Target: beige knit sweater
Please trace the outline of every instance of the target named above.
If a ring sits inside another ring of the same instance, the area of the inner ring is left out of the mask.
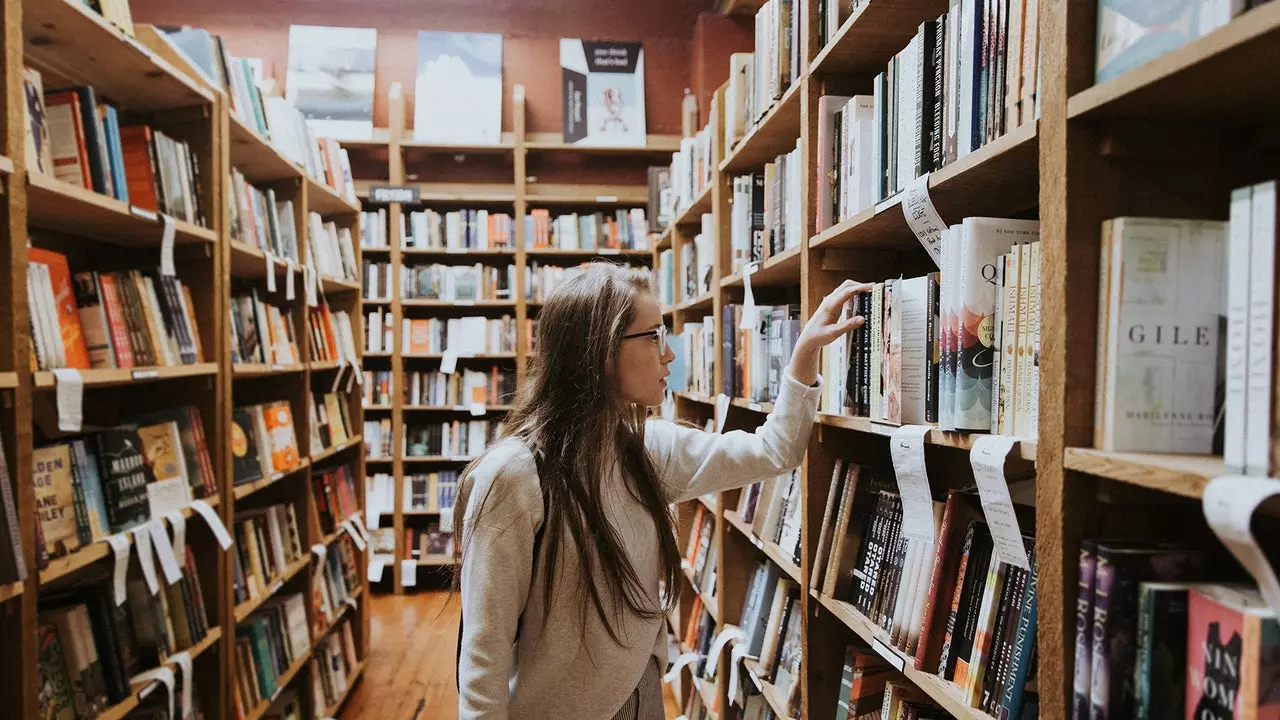
[[[666,623],[661,619],[621,618],[616,629],[624,645],[615,644],[591,607],[583,625],[579,607],[583,569],[565,560],[577,557],[574,548],[562,549],[551,607],[544,605],[543,570],[533,571],[533,539],[543,520],[543,503],[533,456],[522,442],[508,439],[491,450],[473,474],[475,483],[466,512],[462,569],[463,625],[459,710],[461,719],[566,720],[608,720],[621,707],[640,679],[651,654],[666,664]],[[674,503],[779,475],[799,466],[806,449],[822,383],[807,387],[787,374],[773,412],[754,433],[735,431],[717,435],[659,420],[648,421],[644,439],[662,481]],[[660,567],[656,529],[643,505],[630,496],[616,467],[602,475],[610,522],[616,527],[654,607],[658,607]],[[488,495],[488,501],[477,520],[478,505]],[[517,638],[517,623],[525,616]]]

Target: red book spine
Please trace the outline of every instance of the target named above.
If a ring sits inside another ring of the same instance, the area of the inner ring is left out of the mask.
[[[204,491],[206,497],[214,495],[216,491],[213,469],[208,451],[207,442],[199,409],[193,406],[189,410],[189,416],[193,435],[196,445],[198,460],[202,470]]]
[[[129,334],[115,285],[115,277],[109,274],[101,274],[99,280],[103,293],[102,301],[106,312],[112,342],[115,352],[117,365],[121,368],[134,368],[134,359],[130,342]]]

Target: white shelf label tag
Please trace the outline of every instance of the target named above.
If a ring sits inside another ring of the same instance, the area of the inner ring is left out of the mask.
[[[417,560],[411,558],[401,560],[401,587],[415,587],[417,575]]]
[[[664,682],[670,683],[679,677],[679,673],[681,669],[699,660],[700,654],[693,652],[683,654],[676,658],[670,669],[663,678]]]
[[[444,374],[452,374],[456,371],[458,356],[457,350],[445,350],[442,356],[440,372]]]
[[[906,425],[895,430],[890,440],[891,458],[901,498],[903,517],[901,532],[904,537],[933,542],[934,537],[932,497],[925,465],[924,438],[931,428],[918,425]]]
[[[159,369],[144,369],[142,370],[134,370],[131,374],[132,379],[137,380],[142,380],[155,379],[159,377]]]
[[[182,713],[181,718],[185,719],[190,717],[192,712],[192,691],[193,660],[189,652],[183,651],[170,657],[169,661],[181,668],[182,680]]]
[[[740,643],[735,645],[732,651],[730,659],[731,663],[731,669],[729,687],[729,697],[731,701],[738,696],[738,690],[740,683],[741,661],[749,657],[749,649],[746,644]]]
[[[1029,563],[1018,521],[1010,496],[1004,469],[1007,456],[1018,441],[1014,437],[996,435],[982,435],[975,440],[970,456],[971,464],[978,488],[985,517],[992,535],[996,551],[1001,561],[1029,571]]]
[[[1215,478],[1206,486],[1203,498],[1203,509],[1206,519],[1216,535],[1249,572],[1257,583],[1264,599],[1273,612],[1280,611],[1280,584],[1275,571],[1251,530],[1251,520],[1259,505],[1280,493],[1280,481],[1269,477],[1249,476],[1223,476]]]
[[[716,416],[716,433],[723,432],[724,427],[731,401],[728,395],[721,393],[716,396],[715,418]]]
[[[598,195],[594,197],[596,202],[617,202],[619,196],[613,195]]]
[[[114,598],[116,606],[122,606],[127,600],[126,584],[131,545],[127,535],[122,533],[106,537],[108,543],[112,549],[114,557],[113,580],[113,586]]]
[[[181,512],[176,511],[172,511],[163,515],[164,519],[168,521],[172,529],[172,533],[173,537],[172,544],[174,555],[180,564],[185,564],[186,552],[186,521]]]
[[[277,287],[275,273],[275,263],[274,258],[270,252],[264,252],[266,280],[267,292],[272,293],[277,292]]]
[[[171,277],[176,276],[176,270],[174,256],[175,228],[174,219],[168,215],[161,215],[162,227],[160,270],[161,275]]]
[[[157,213],[149,210],[144,209],[134,205],[130,205],[130,212],[136,217],[155,222],[158,218]]]
[[[83,420],[83,379],[78,369],[69,368],[60,368],[54,370],[58,421],[58,429],[62,432],[80,432]]]
[[[732,625],[726,625],[713,642],[709,652],[705,675],[714,677],[720,656],[728,643],[744,640],[746,636],[744,630]]]
[[[166,665],[149,670],[130,678],[130,684],[134,685],[155,682],[165,686],[169,700],[169,717],[173,717],[174,709],[174,689],[176,682],[175,674],[172,668]],[[149,694],[150,688],[139,694],[139,699],[144,699],[146,694]]]
[[[897,653],[883,642],[877,638],[872,638],[871,644],[876,651],[880,655],[892,665],[900,672],[904,670],[905,662],[903,656]]]
[[[363,552],[366,548],[366,544],[363,538],[355,529],[350,520],[346,520],[341,523],[341,529],[346,532],[356,546],[359,551]]]
[[[938,267],[941,267],[941,251],[942,231],[947,227],[934,207],[929,194],[929,181],[930,175],[927,173],[914,180],[906,189],[902,203],[902,208],[907,224]]]
[[[376,555],[371,558],[368,566],[366,575],[368,582],[373,583],[380,582],[387,563],[386,556]]]
[[[317,543],[311,547],[311,551],[322,564],[327,559],[327,548],[325,545]]]
[[[154,562],[154,555],[151,546],[150,535],[145,525],[136,528],[131,531],[138,551],[138,558],[148,590],[153,596],[158,593],[159,585]]]
[[[476,402],[471,402],[469,408],[470,413],[472,416],[483,417],[486,413],[486,407],[484,403]]]
[[[172,549],[172,542],[165,530],[163,523],[159,520],[151,520],[143,526],[151,537],[153,550],[159,561],[166,583],[171,586],[182,579],[182,575]]]
[[[291,264],[288,264],[285,279],[285,292],[287,301],[292,301],[296,298],[295,275],[294,269]]]
[[[224,551],[231,547],[232,541],[222,520],[205,500],[199,499],[192,502],[191,506],[205,521],[210,528],[219,544]]]
[[[757,263],[752,262],[745,265],[743,269],[743,285],[744,299],[739,328],[743,330],[753,330],[757,324],[757,311],[750,277],[758,270]]]

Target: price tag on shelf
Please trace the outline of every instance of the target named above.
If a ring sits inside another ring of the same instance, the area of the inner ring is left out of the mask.
[[[454,532],[454,517],[455,507],[440,508],[439,519],[439,528],[441,532],[451,533]]]
[[[1273,478],[1254,476],[1223,476],[1212,479],[1205,489],[1203,499],[1203,510],[1207,521],[1216,535],[1249,572],[1257,584],[1264,599],[1273,612],[1280,612],[1280,582],[1272,565],[1253,534],[1251,520],[1259,505],[1280,493],[1280,482]]]
[[[186,521],[180,511],[170,511],[163,516],[169,523],[172,530],[172,546],[175,557],[185,564],[186,550]]]
[[[154,222],[158,220],[158,216],[156,212],[141,208],[135,205],[130,205],[130,213],[137,217]]]
[[[138,558],[148,590],[154,596],[159,592],[159,585],[154,562],[154,555],[151,546],[150,535],[145,525],[136,528],[131,531],[138,551]]]
[[[664,682],[670,683],[679,677],[679,673],[681,669],[699,660],[700,656],[698,653],[691,652],[683,654],[676,658],[668,672],[663,677]]]
[[[122,606],[127,600],[126,584],[131,544],[127,535],[123,533],[106,537],[108,543],[112,549],[114,558],[113,575],[113,593],[116,606]]]
[[[748,402],[748,409],[759,413],[762,409],[762,405],[757,402]]]
[[[935,209],[929,194],[929,181],[930,175],[927,173],[914,180],[905,190],[902,203],[902,208],[907,224],[938,267],[941,267],[942,231],[947,227]]]
[[[371,540],[371,536],[368,530],[365,526],[364,521],[359,510],[351,516],[350,520],[354,526],[360,533],[366,542],[368,544]]]
[[[729,687],[729,696],[731,700],[738,696],[738,690],[740,683],[740,676],[742,661],[750,656],[748,645],[741,643],[735,645],[731,653],[731,669]]]
[[[758,269],[757,263],[751,262],[743,266],[743,286],[744,298],[739,329],[748,330],[756,329],[757,321],[757,311],[751,283],[751,277]]]
[[[715,414],[716,422],[716,433],[723,432],[724,427],[731,401],[730,397],[723,393],[719,393],[716,398]]]
[[[327,559],[327,548],[325,545],[317,543],[311,547],[311,551],[322,564]]]
[[[457,306],[474,306],[476,303],[476,301],[472,299],[467,299],[463,300],[455,300],[454,303]]]
[[[1012,503],[1004,470],[1007,456],[1017,442],[1015,437],[996,435],[982,435],[975,440],[970,456],[971,465],[979,491],[983,511],[992,535],[994,546],[999,558],[1005,562],[1028,571],[1029,563],[1018,521]]]
[[[349,362],[355,381],[357,385],[363,386],[363,373],[357,360],[352,357]]]
[[[176,270],[174,256],[175,230],[174,219],[168,215],[161,215],[162,227],[160,271],[161,275],[171,277],[176,276]]]
[[[376,583],[381,581],[387,562],[387,557],[380,555],[375,555],[370,560],[367,569],[366,576],[369,583]]]
[[[483,403],[473,402],[469,406],[469,411],[471,416],[482,417],[486,414],[486,407]]]
[[[467,252],[467,248],[463,247],[453,246],[447,246],[446,249],[446,254],[464,254]]]
[[[185,651],[170,656],[169,662],[176,665],[181,669],[182,679],[182,713],[181,718],[184,720],[190,717],[192,712],[192,692],[193,660],[189,652]]]
[[[62,432],[80,432],[83,420],[83,379],[78,369],[69,368],[60,368],[54,370],[56,395],[56,404],[58,420],[58,429]]]
[[[272,293],[277,292],[277,286],[275,274],[275,261],[273,255],[269,252],[264,252],[265,264],[266,282],[267,292]]]
[[[137,380],[142,380],[155,379],[159,377],[159,371],[156,369],[145,369],[141,370],[134,370],[131,374],[132,379]]]
[[[595,198],[595,202],[618,202],[618,196],[614,195],[596,195]]]
[[[296,298],[295,275],[295,270],[292,264],[287,264],[285,280],[285,292],[287,301],[292,301]]]
[[[412,558],[401,560],[401,587],[415,587],[417,576],[417,560]]]
[[[445,350],[442,356],[440,371],[444,374],[452,374],[456,371],[458,356],[457,350]]]
[[[932,497],[925,465],[924,438],[931,428],[918,425],[906,425],[895,430],[890,440],[891,458],[901,498],[903,518],[901,532],[904,537],[934,542],[934,537]]]
[[[341,529],[346,532],[356,546],[359,551],[363,552],[366,548],[366,544],[363,537],[354,528],[350,520],[346,520],[341,523]]]
[[[172,542],[160,520],[151,520],[143,526],[151,538],[153,551],[160,564],[166,583],[171,586],[183,578],[172,549]]]
[[[224,551],[231,547],[232,541],[221,519],[207,502],[201,499],[193,501],[191,506],[204,520],[214,534],[217,541]]]
[[[620,255],[621,253],[619,248],[606,247],[598,249],[598,254],[603,255]]]

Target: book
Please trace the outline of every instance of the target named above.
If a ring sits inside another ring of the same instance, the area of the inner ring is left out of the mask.
[[[593,146],[643,147],[647,141],[645,118],[644,86],[645,82],[643,45],[637,42],[595,41],[561,38],[559,52],[562,80],[563,139],[566,144]]]
[[[417,39],[417,63],[414,114],[414,140],[443,145],[497,144],[501,141],[503,40],[501,34],[465,32],[419,31]]]
[[[24,116],[24,127],[28,170],[51,176],[55,174],[48,113],[46,107],[41,73],[34,68],[23,67],[23,93],[26,112]]]
[[[1187,613],[1187,662],[1185,698],[1186,718],[1208,717],[1261,718],[1273,716],[1280,708],[1280,700],[1275,693],[1280,671],[1274,660],[1280,632],[1274,614],[1254,588],[1222,585],[1199,585],[1190,590]]]
[[[290,25],[289,35],[285,101],[293,105],[306,119],[306,126],[315,136],[348,140],[369,140],[373,129],[374,71],[377,42],[377,29]],[[342,57],[341,63],[330,62],[333,57]],[[268,126],[275,128],[275,122],[268,122]]]
[[[1170,583],[1144,582],[1139,584],[1136,644],[1136,661],[1134,667],[1135,706],[1134,715],[1135,720],[1154,720],[1158,718],[1183,719],[1185,694],[1182,689],[1187,665],[1187,653],[1188,603],[1190,583]]]

